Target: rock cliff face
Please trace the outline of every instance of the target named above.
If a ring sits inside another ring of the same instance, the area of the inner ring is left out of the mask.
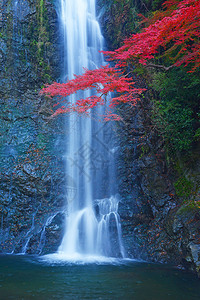
[[[61,238],[61,229],[63,204],[65,192],[65,183],[63,155],[64,151],[63,136],[63,123],[61,119],[54,121],[48,120],[51,113],[51,105],[48,100],[42,99],[39,95],[39,90],[43,84],[58,77],[60,62],[58,21],[54,4],[45,0],[3,0],[0,4],[0,63],[1,67],[0,84],[0,169],[0,251],[8,253],[38,253],[56,250]],[[74,186],[72,181],[72,189]]]
[[[127,109],[124,116],[125,124],[119,131],[121,138],[121,153],[118,164],[118,173],[120,185],[121,201],[119,208],[119,212],[121,217],[123,234],[126,247],[130,256],[157,262],[169,263],[179,267],[183,267],[199,274],[200,258],[199,260],[200,248],[200,209],[198,205],[199,196],[198,192],[199,184],[200,163],[198,157],[198,149],[194,150],[195,165],[183,165],[184,173],[184,178],[188,179],[182,183],[180,188],[184,191],[186,182],[192,182],[194,186],[187,196],[183,194],[181,198],[178,194],[177,184],[179,176],[175,170],[168,165],[163,147],[163,142],[151,125],[151,108],[148,102],[139,103],[136,109]]]

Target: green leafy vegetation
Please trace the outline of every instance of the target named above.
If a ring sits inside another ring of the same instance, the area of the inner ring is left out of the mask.
[[[186,178],[185,176],[181,176],[175,183],[174,186],[175,186],[176,194],[180,197],[188,198],[191,194],[194,187],[193,183]]]
[[[52,78],[51,77],[51,69],[49,64],[48,55],[49,50],[51,46],[49,30],[49,23],[46,5],[46,0],[37,0],[36,5],[36,25],[32,22],[29,23],[29,28],[31,43],[31,54],[32,60],[35,64],[35,67],[40,75],[41,79],[41,81],[50,83]]]
[[[154,111],[153,118],[158,128],[159,133],[163,136],[166,142],[166,145],[173,155],[177,151],[181,152],[191,150],[193,144],[197,139],[200,132],[198,128],[199,126],[199,110],[198,103],[200,95],[200,79],[197,72],[195,74],[187,73],[184,69],[176,68],[166,72],[158,72],[153,74],[152,86],[154,90],[156,90],[158,95],[158,99],[154,101]]]
[[[106,20],[103,20],[104,26],[103,31],[104,29],[104,35],[106,36],[106,40],[108,44],[109,48],[115,49],[120,46],[125,38],[129,37],[131,33],[136,32],[136,28],[139,26],[138,23],[140,19],[136,10],[136,7],[133,0],[100,0],[99,5],[105,9]]]
[[[177,215],[181,215],[188,214],[192,213],[192,215],[195,211],[198,212],[200,211],[200,203],[196,201],[190,201],[188,202],[180,207],[181,208],[177,211]]]

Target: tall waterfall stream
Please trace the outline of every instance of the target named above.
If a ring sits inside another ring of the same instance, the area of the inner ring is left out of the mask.
[[[57,253],[58,258],[71,259],[93,259],[97,260],[103,257],[125,257],[125,253],[122,242],[121,231],[121,227],[118,212],[117,214],[119,198],[116,194],[116,185],[114,165],[114,154],[115,150],[112,141],[112,130],[108,124],[95,120],[95,115],[103,115],[104,109],[101,107],[94,112],[90,112],[90,117],[79,116],[72,114],[67,117],[67,132],[66,171],[68,178],[76,183],[76,187],[73,192],[66,194],[66,221],[64,237]],[[74,74],[79,74],[83,73],[83,68],[94,69],[104,64],[103,55],[99,52],[103,46],[103,39],[99,25],[96,18],[95,0],[60,0],[60,21],[64,44],[64,56],[63,81],[73,78]],[[85,92],[70,97],[69,101],[72,103],[79,97],[90,96],[89,92]],[[67,186],[70,184],[66,182]]]

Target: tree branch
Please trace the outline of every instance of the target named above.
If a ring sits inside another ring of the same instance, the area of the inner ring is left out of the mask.
[[[172,65],[168,67],[167,67],[163,65],[159,65],[151,63],[150,63],[145,66],[148,68],[153,68],[151,67],[156,68],[165,69],[163,70],[167,71],[175,66],[173,65]]]

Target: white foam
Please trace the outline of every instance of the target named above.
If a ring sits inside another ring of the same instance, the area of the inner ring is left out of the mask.
[[[56,264],[64,263],[69,264],[75,264],[79,265],[90,264],[96,264],[100,265],[109,264],[116,265],[125,264],[129,262],[137,262],[138,260],[126,258],[121,259],[119,258],[91,255],[84,255],[79,253],[75,253],[72,255],[67,255],[66,253],[62,252],[57,252],[59,253],[48,254],[41,257],[41,258],[44,262]]]

